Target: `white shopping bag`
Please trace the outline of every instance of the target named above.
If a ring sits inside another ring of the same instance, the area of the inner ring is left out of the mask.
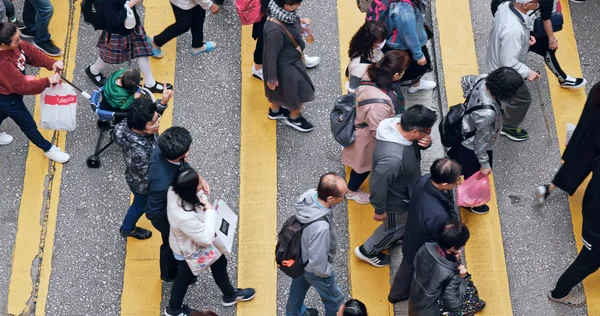
[[[229,253],[231,253],[236,229],[238,221],[238,217],[231,209],[223,200],[216,200],[213,204],[217,213],[216,233],[219,238],[223,243]]]
[[[42,129],[53,130],[64,130],[71,131],[75,130],[76,126],[77,95],[74,89],[71,86],[61,83],[45,89],[40,96],[41,110],[41,118],[40,125]]]

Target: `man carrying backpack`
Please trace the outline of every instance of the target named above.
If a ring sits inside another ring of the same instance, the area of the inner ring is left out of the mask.
[[[530,46],[535,45],[535,38],[529,34],[534,20],[528,15],[529,11],[537,9],[539,0],[516,0],[512,2],[505,2],[500,4],[494,18],[487,46],[487,67],[490,72],[501,67],[512,67],[524,78],[530,81],[540,78],[540,74],[531,69],[525,64]],[[527,131],[519,127],[525,117],[531,102],[531,95],[527,85],[523,84],[512,98],[506,102],[503,117],[504,121],[501,134],[514,141],[523,141],[529,138]]]
[[[345,302],[345,297],[336,283],[332,264],[337,248],[337,239],[334,232],[332,207],[343,202],[348,190],[345,180],[334,173],[327,173],[321,176],[317,189],[310,189],[300,196],[295,205],[295,215],[297,220],[305,225],[301,236],[301,253],[302,261],[306,264],[303,275],[292,280],[286,308],[286,316],[318,316],[318,311],[313,308],[307,308],[303,302],[307,292],[311,286],[318,292],[325,306],[325,316],[335,316],[339,308]]]

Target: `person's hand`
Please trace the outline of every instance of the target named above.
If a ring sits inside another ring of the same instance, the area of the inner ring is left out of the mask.
[[[50,84],[52,85],[60,83],[61,79],[60,75],[56,73],[48,77]]]
[[[529,46],[533,46],[536,42],[536,40],[534,36],[530,36],[529,41]]]
[[[213,15],[218,13],[220,9],[216,4],[213,4],[210,8],[211,15],[212,13]]]
[[[483,166],[480,170],[480,172],[484,175],[489,175],[492,171],[492,169],[490,168],[483,168]]]
[[[465,266],[462,264],[461,263],[458,267],[459,276],[462,278],[466,278],[467,274],[467,270]]]
[[[143,0],[129,0],[129,5],[127,5],[131,8],[132,8],[136,5],[142,1]]]
[[[274,90],[279,86],[278,81],[276,81],[273,83],[270,82],[272,81],[268,81],[267,84],[268,88],[272,90]]]
[[[557,50],[558,48],[558,40],[555,38],[550,38],[549,41],[549,49],[552,50]]]
[[[427,135],[419,140],[418,141],[418,145],[423,148],[428,148],[431,144],[431,139],[430,135]]]
[[[312,22],[310,18],[300,18],[300,20],[301,24],[305,24],[307,26],[311,26]]]
[[[386,219],[387,215],[387,213],[382,213],[384,214],[379,215],[381,214],[374,214],[373,219],[376,221],[382,221]]]
[[[170,90],[166,89],[163,91],[163,95],[160,103],[163,105],[167,105],[167,104],[172,97],[173,95],[173,90]],[[165,82],[163,85],[165,87],[167,86]]]
[[[135,92],[134,95],[134,99],[137,99],[141,97],[141,92],[140,94],[139,90]]]
[[[417,64],[421,66],[423,66],[427,64],[426,58],[424,57],[423,57],[417,61]]]
[[[62,71],[64,69],[64,65],[63,61],[59,60],[55,62],[54,63],[52,66],[53,71],[58,72]]]
[[[530,70],[529,75],[528,74],[527,80],[532,81],[533,81],[540,78],[541,77],[539,73],[535,72],[534,70]]]
[[[203,190],[207,195],[210,194],[210,187],[208,183],[202,178],[200,178],[201,184],[201,190]]]

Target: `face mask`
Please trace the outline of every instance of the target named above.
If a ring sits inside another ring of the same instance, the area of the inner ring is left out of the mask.
[[[382,42],[379,44],[375,44],[375,47],[379,49],[383,49],[384,45],[385,47],[386,41],[384,38],[383,42]]]

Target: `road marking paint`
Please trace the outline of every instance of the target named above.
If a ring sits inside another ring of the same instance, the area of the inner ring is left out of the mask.
[[[161,314],[160,308],[162,300],[162,282],[160,278],[159,251],[162,241],[160,232],[155,229],[144,215],[138,222],[138,226],[151,230],[153,235],[149,240],[139,240],[132,238],[127,238],[127,242],[124,275],[123,290],[121,300],[121,315],[157,315]],[[144,5],[145,9],[145,29],[148,35],[157,34],[163,30],[165,26],[173,24],[175,20],[172,11],[170,3],[166,1],[145,1]],[[152,71],[156,81],[160,83],[165,81],[175,84],[176,48],[177,39],[175,37],[161,48],[165,56],[161,59],[150,58]],[[174,105],[171,100],[169,106],[161,117],[160,132],[172,126]]]
[[[473,275],[474,280],[481,296],[487,303],[486,308],[479,314],[486,315],[512,315],[511,300],[498,210],[493,180],[491,176],[492,197],[488,205],[491,211],[485,215],[476,215],[463,209],[461,214],[464,221],[471,228],[471,236],[465,250],[465,254],[469,272]],[[461,76],[479,73],[477,63],[469,1],[465,0],[455,1],[436,1],[436,8],[441,51],[441,58],[448,104],[453,105],[464,101],[460,84]],[[483,252],[487,256],[480,256]]]

